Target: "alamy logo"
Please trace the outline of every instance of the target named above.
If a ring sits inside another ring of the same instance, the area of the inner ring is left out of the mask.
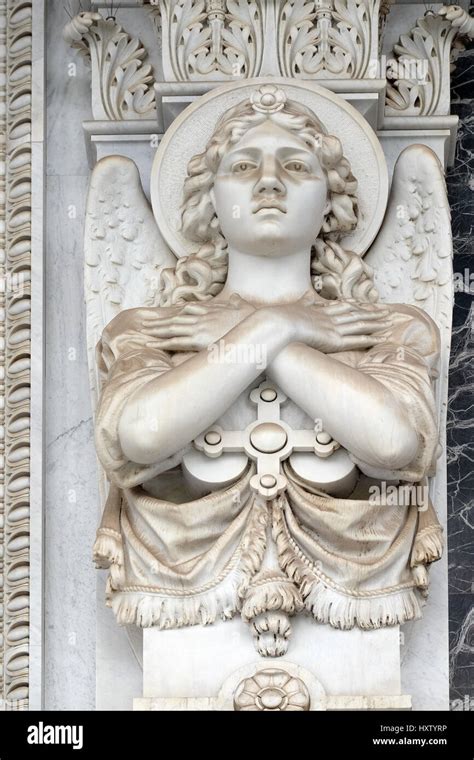
[[[40,745],[38,744],[65,745],[72,745],[74,750],[79,750],[83,748],[83,726],[46,725],[40,721],[38,725],[29,725],[27,740],[29,744]]]
[[[211,344],[208,348],[208,361],[213,364],[254,364],[260,370],[266,369],[267,363],[267,354],[266,345],[262,344],[236,344],[220,339],[217,343]]]

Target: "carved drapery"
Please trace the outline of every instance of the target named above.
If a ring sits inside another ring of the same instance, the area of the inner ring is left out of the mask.
[[[24,0],[3,0],[0,4],[0,34],[3,38],[0,48],[5,53],[1,63],[1,98],[2,139],[0,160],[2,164],[0,201],[2,217],[0,227],[2,255],[1,263],[2,375],[2,484],[0,514],[0,593],[1,598],[0,629],[0,670],[3,674],[0,696],[4,709],[26,709],[28,705],[29,639],[29,541],[30,533],[29,510],[30,370],[31,182],[31,127],[32,3]]]

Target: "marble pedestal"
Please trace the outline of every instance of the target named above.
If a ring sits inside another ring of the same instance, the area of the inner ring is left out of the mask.
[[[143,698],[134,699],[134,710],[233,710],[235,697],[245,682],[254,685],[254,681],[284,680],[286,674],[302,683],[309,696],[305,709],[318,710],[411,709],[410,696],[401,695],[399,626],[369,631],[340,631],[318,624],[309,618],[302,617],[292,620],[293,632],[287,655],[277,658],[261,658],[255,650],[249,629],[238,618],[208,626],[171,630],[145,629],[143,639]]]

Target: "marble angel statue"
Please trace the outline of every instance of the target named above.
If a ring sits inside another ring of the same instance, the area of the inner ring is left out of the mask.
[[[133,162],[121,156],[106,157],[93,169],[86,225],[86,283],[89,334],[93,385],[97,403],[95,419],[97,453],[107,479],[108,493],[94,551],[97,566],[109,569],[107,599],[119,623],[166,628],[210,623],[240,614],[252,627],[260,654],[280,655],[287,650],[291,615],[307,613],[320,623],[343,629],[396,625],[419,617],[428,589],[428,566],[442,555],[442,531],[426,487],[439,457],[439,417],[434,384],[439,372],[441,290],[449,280],[449,217],[442,170],[435,155],[425,146],[411,146],[398,158],[383,226],[365,259],[340,244],[359,223],[358,185],[339,138],[329,133],[314,111],[289,97],[283,84],[265,82],[222,114],[209,140],[189,163],[183,191],[181,231],[195,249],[177,260],[160,235]],[[434,266],[439,275],[439,288],[421,297],[414,290],[429,285]],[[425,260],[426,246],[437,252],[436,265]],[[431,268],[430,280],[418,268]],[[393,281],[397,265],[402,276]]]

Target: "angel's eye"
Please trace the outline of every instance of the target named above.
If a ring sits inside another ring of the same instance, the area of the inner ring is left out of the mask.
[[[304,162],[297,160],[293,160],[285,163],[285,169],[292,172],[297,173],[309,173],[309,168]]]
[[[249,161],[243,161],[236,162],[232,167],[232,173],[237,174],[242,174],[247,173],[255,168],[255,164]]]

